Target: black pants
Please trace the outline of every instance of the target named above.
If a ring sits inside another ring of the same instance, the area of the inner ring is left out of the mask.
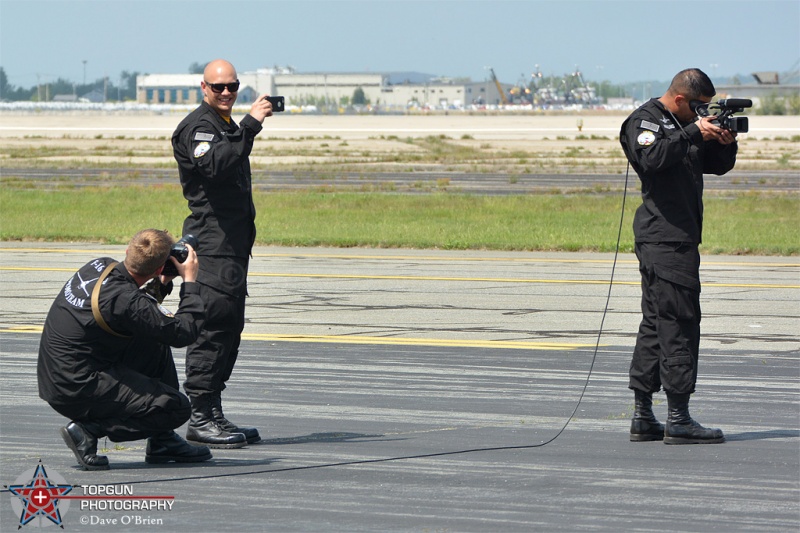
[[[201,270],[198,276],[200,287],[200,295],[204,303],[206,317],[199,338],[191,345],[187,347],[186,355],[184,391],[191,397],[200,395],[220,393],[224,388],[231,375],[238,356],[241,337],[245,322],[246,281],[248,262],[246,258],[211,257],[203,256],[200,260]]]
[[[148,339],[141,339],[134,342],[121,362],[103,372],[97,372],[97,393],[90,398],[67,404],[49,404],[58,412],[69,419],[89,424],[96,437],[107,436],[111,441],[118,442],[137,440],[154,436],[179,427],[189,419],[191,410],[188,398],[179,391],[178,378],[170,347]]]
[[[662,386],[666,392],[681,394],[694,392],[697,378],[701,313],[699,300],[700,290],[699,270],[700,260],[697,243],[636,243],[635,249],[640,265],[642,296],[641,304],[642,316],[630,369],[629,388],[646,392],[657,392]]]

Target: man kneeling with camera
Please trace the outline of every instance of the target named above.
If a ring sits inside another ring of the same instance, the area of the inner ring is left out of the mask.
[[[147,438],[145,462],[151,463],[206,461],[212,457],[208,447],[190,445],[173,431],[190,419],[191,407],[188,398],[179,391],[178,378],[170,346],[185,347],[198,337],[204,314],[196,282],[198,260],[193,248],[182,241],[178,243],[165,231],[146,229],[136,234],[129,243],[124,261],[120,264],[107,257],[95,259],[82,267],[71,277],[53,303],[46,320],[40,344],[37,375],[40,397],[72,422],[60,430],[62,437],[84,470],[108,470],[108,457],[97,454],[98,438],[108,437],[113,443]],[[173,315],[159,304],[172,289],[172,276],[161,274],[168,262],[182,278],[179,309]],[[181,264],[175,257],[186,258]]]

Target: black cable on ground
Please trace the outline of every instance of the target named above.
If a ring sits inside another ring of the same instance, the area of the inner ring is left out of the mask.
[[[573,411],[558,432],[552,438],[537,444],[473,448],[469,449],[385,458],[348,461],[313,465],[217,474],[202,476],[188,476],[163,479],[152,479],[121,483],[117,483],[113,485],[128,485],[186,481],[255,475],[262,474],[287,472],[380,463],[458,455],[471,453],[531,449],[543,447],[553,442],[565,431],[581,404],[590,381],[596,360],[605,320],[608,311],[613,285],[614,276],[618,258],[626,203],[629,171],[630,165],[626,171],[618,233],[608,290],[595,347],[586,379]]]

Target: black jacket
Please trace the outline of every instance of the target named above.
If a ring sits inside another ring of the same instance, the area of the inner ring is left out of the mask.
[[[255,137],[262,130],[262,125],[249,115],[245,115],[239,127],[232,119],[229,124],[205,101],[191,113],[179,124],[172,137],[174,156],[178,163],[181,185],[191,213],[184,222],[183,234],[193,234],[198,240],[197,255],[233,256],[247,259],[255,240],[255,209],[252,198],[249,157]]]
[[[635,242],[677,242],[700,243],[702,239],[703,205],[703,173],[723,175],[734,167],[738,147],[736,143],[722,145],[715,141],[704,141],[697,123],[677,123],[658,99],[651,99],[635,111],[623,122],[620,134],[620,141],[625,154],[641,180],[643,204],[636,211],[633,224]]]
[[[139,288],[123,263],[119,263],[107,277],[100,291],[99,306],[103,318],[112,330],[129,338],[115,336],[102,329],[94,319],[91,306],[91,294],[98,278],[107,265],[114,261],[110,258],[98,258],[84,265],[70,278],[54,301],[46,319],[40,343],[37,373],[40,397],[48,402],[62,404],[89,399],[103,387],[114,386],[109,381],[97,379],[99,373],[118,363],[136,338],[145,337],[173,347],[187,346],[198,337],[203,319],[203,307],[197,283],[182,283],[180,307],[173,316],[164,313],[154,298]]]

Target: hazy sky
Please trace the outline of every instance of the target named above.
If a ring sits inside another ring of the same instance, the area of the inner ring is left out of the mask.
[[[491,65],[503,83],[529,77],[538,64],[544,74],[562,75],[579,67],[587,79],[618,83],[642,80],[669,80],[680,68],[700,67],[713,77],[772,70],[783,72],[795,67],[800,55],[800,0],[489,0],[314,0],[0,0],[0,62],[12,85],[27,87],[60,77],[82,84],[85,77],[90,82],[106,75],[116,81],[123,70],[145,73],[186,73],[190,64],[221,57],[231,60],[240,72],[275,65],[291,65],[301,72],[364,72],[411,71],[484,80]]]

